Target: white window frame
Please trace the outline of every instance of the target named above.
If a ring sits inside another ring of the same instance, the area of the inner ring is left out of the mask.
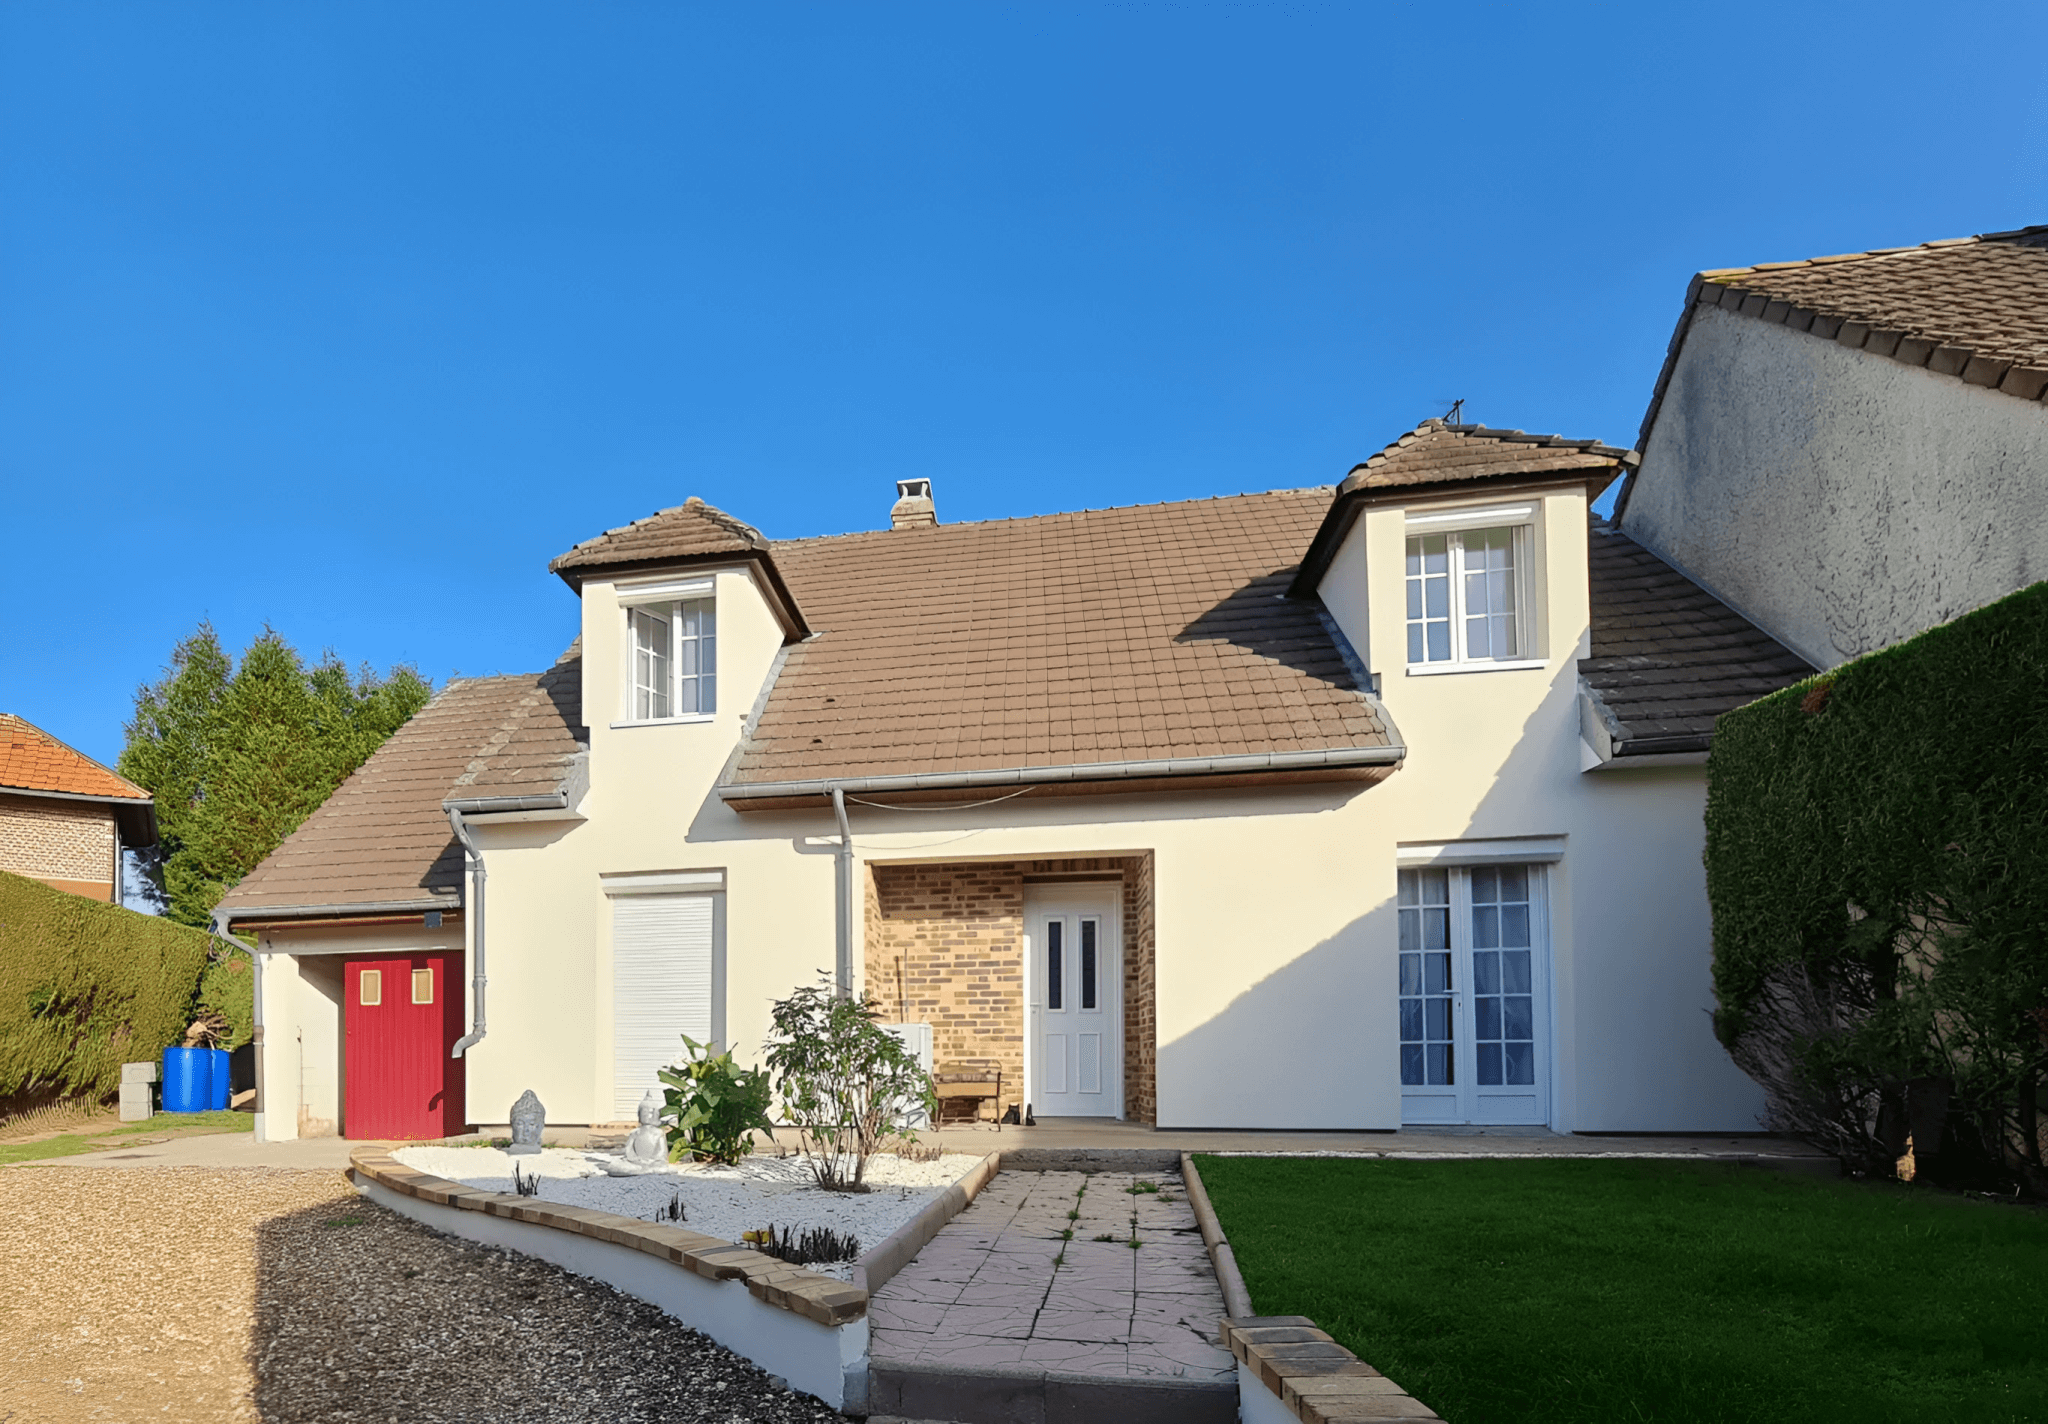
[[[717,710],[717,604],[714,578],[698,579],[621,586],[618,590],[621,661],[621,713],[613,727],[712,722]],[[711,709],[657,716],[638,715],[640,647],[634,625],[635,613],[650,614],[665,621],[668,629],[663,694],[671,710],[680,704],[682,684],[688,678],[709,676],[712,682]],[[713,649],[708,666],[693,675],[679,672],[685,636],[683,629],[685,606],[693,604],[706,604],[713,623]]]
[[[1405,663],[1409,677],[1540,668],[1547,665],[1540,653],[1540,619],[1536,595],[1537,508],[1533,503],[1513,506],[1457,509],[1407,514],[1403,550],[1403,657],[1407,658],[1406,636],[1414,621],[1406,617],[1408,576],[1406,569],[1409,541],[1432,536],[1446,537],[1450,658],[1443,660]],[[1517,656],[1509,658],[1471,657],[1467,649],[1463,535],[1506,528],[1511,531]]]

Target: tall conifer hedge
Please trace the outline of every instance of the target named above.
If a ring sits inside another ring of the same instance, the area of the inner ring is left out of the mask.
[[[1992,1170],[2048,1190],[2041,1145],[2042,1091],[2048,1075],[2048,582],[1722,717],[1709,763],[1706,866],[1713,921],[1717,1031],[1737,1061],[1768,1090],[1775,1126],[1798,1132],[1869,1170],[1887,1170],[1913,1134],[1916,1159],[1932,1159],[1960,1177]]]
[[[123,1062],[156,1060],[166,1046],[181,1042],[212,941],[205,932],[59,890],[21,876],[0,871],[0,1105],[44,1098],[111,1094],[118,1085]]]

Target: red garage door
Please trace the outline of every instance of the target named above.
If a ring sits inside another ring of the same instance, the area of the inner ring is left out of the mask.
[[[346,1043],[346,1135],[353,1139],[424,1139],[460,1134],[466,1128],[463,1060],[451,1057],[450,1049],[463,1032],[464,1016],[460,992],[462,953],[383,954],[347,960],[344,974]]]

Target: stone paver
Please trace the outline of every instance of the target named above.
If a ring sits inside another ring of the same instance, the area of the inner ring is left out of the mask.
[[[1002,1172],[870,1301],[872,1353],[878,1367],[897,1365],[1003,1374],[1014,1372],[1219,1384],[1234,1379],[1233,1357],[1216,1343],[1223,1299],[1177,1173]],[[1140,1181],[1158,1185],[1158,1193],[1129,1191]]]

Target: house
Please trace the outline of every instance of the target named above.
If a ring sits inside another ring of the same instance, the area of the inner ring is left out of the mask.
[[[1514,1123],[1584,1131],[1753,1130],[1763,1101],[1713,1039],[1701,825],[1705,749],[1716,715],[1812,669],[1589,509],[1633,457],[1598,443],[1428,420],[1329,486],[975,523],[940,522],[928,481],[901,481],[888,529],[779,541],[696,499],[573,546],[551,566],[580,602],[579,634],[547,671],[451,683],[221,903],[219,924],[258,937],[262,1133],[418,1136],[500,1122],[529,1087],[561,1124],[623,1122],[687,1034],[760,1053],[771,1001],[821,976],[877,999],[889,1021],[931,1026],[937,1059],[997,1058],[1009,1101],[1035,1111],[1192,1127],[1391,1129],[1405,1123]]]
[[[20,717],[0,713],[0,868],[88,898],[120,904],[124,849],[142,849],[156,844],[158,831],[152,795]]]
[[[1924,631],[2048,576],[2048,226],[1917,246],[1700,273],[1690,287],[1637,444],[1643,458],[1617,499],[1616,519],[1629,539],[1685,573],[1817,667],[1826,668]]]

